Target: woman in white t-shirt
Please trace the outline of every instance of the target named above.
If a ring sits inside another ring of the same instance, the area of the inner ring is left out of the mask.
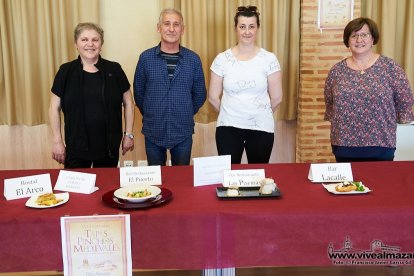
[[[274,122],[273,113],[282,100],[282,85],[280,64],[274,54],[256,46],[256,35],[260,25],[259,13],[255,6],[240,6],[237,10],[234,20],[238,43],[233,47],[217,55],[211,66],[211,74],[209,90],[209,101],[219,114],[217,119],[216,138],[217,151],[219,155],[231,155],[232,164],[240,163],[244,149],[249,163],[268,163],[270,158],[274,140]]]

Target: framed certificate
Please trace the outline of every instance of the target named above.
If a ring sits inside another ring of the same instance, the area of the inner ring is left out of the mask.
[[[132,276],[131,240],[130,231],[130,218],[128,214],[125,215],[109,215],[87,216],[61,217],[62,250],[64,269],[64,275],[71,275],[75,276],[84,275]]]
[[[318,29],[343,29],[349,21],[353,19],[353,12],[354,0],[318,0]]]

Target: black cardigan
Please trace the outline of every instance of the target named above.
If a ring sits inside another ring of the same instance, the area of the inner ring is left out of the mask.
[[[87,104],[84,100],[82,91],[83,79],[82,75],[83,67],[80,57],[77,59],[61,65],[56,75],[52,88],[52,92],[61,98],[61,104],[64,115],[65,131],[65,141],[67,149],[72,152],[88,151],[88,140],[85,123],[85,116],[84,111]],[[103,81],[102,90],[102,98],[105,109],[107,148],[109,157],[118,156],[120,143],[122,138],[122,109],[123,93],[129,90],[130,84],[124,72],[119,64],[99,57],[98,61],[95,65],[98,69]]]

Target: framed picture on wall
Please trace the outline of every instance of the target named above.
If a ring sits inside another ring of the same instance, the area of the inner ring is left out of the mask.
[[[318,0],[318,28],[322,30],[323,29],[343,29],[349,21],[353,19],[353,15],[354,1],[352,0]]]

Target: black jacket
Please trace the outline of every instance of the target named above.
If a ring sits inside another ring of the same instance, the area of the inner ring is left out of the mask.
[[[88,140],[85,122],[85,109],[87,104],[83,97],[83,73],[82,75],[83,67],[80,57],[77,59],[61,65],[57,73],[51,91],[61,98],[61,104],[64,115],[65,131],[65,141],[67,150],[73,152],[88,151]],[[120,143],[122,138],[122,109],[123,93],[129,90],[130,84],[124,72],[118,63],[99,58],[98,62],[94,65],[98,68],[103,81],[101,97],[105,108],[105,112],[107,151],[109,157],[118,156]]]

